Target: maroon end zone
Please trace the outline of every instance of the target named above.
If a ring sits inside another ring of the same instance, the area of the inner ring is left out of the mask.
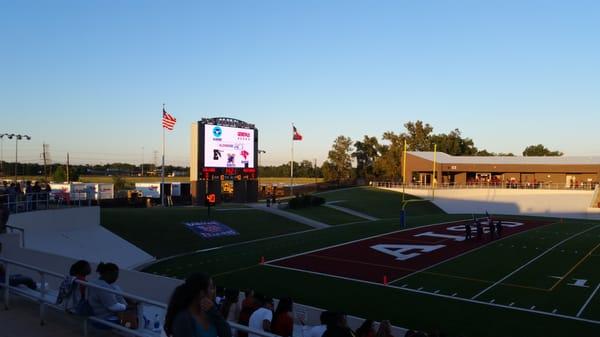
[[[428,267],[484,245],[490,242],[490,237],[486,219],[482,221],[485,232],[482,239],[477,239],[476,229],[471,225],[473,239],[465,240],[465,224],[473,220],[431,225],[380,235],[272,261],[267,264],[283,267],[372,282],[382,282],[384,275],[390,282],[401,277]],[[542,221],[495,219],[493,221],[501,220],[503,224],[502,238],[551,223]]]

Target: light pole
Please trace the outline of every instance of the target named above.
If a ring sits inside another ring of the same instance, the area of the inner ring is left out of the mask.
[[[9,134],[7,133],[2,133],[4,134],[0,134],[0,173],[1,171],[3,175],[4,173],[4,169],[3,150],[3,138],[9,136]]]
[[[15,138],[15,183],[17,183],[18,179],[18,141],[23,139],[27,140],[31,140],[31,137],[27,135],[15,134],[9,134],[7,135],[8,139],[12,139]]]
[[[258,168],[260,168],[260,164],[261,154],[265,154],[267,152],[264,150],[260,150],[259,148],[258,153]]]

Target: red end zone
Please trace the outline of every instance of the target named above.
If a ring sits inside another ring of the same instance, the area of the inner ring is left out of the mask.
[[[465,224],[473,222],[470,220],[431,225],[381,235],[305,253],[268,262],[271,265],[372,282],[382,282],[384,276],[388,278],[390,282],[394,280],[482,246],[490,242],[489,228],[486,220],[482,220],[484,234],[481,239],[477,239],[477,232],[475,226],[471,226],[473,239],[465,240]],[[502,238],[551,223],[550,222],[521,220],[493,219],[494,222],[502,220]]]

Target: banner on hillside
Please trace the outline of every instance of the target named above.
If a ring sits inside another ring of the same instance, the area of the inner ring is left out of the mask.
[[[239,233],[233,229],[228,226],[217,221],[203,221],[199,222],[184,222],[184,224],[193,232],[197,235],[205,239],[218,238],[218,237],[233,236],[239,235]]]

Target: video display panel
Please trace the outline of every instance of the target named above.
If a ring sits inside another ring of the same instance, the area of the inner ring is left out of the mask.
[[[254,142],[254,130],[206,124],[205,126],[204,145],[204,167],[227,168],[255,168],[254,157],[255,153]]]

